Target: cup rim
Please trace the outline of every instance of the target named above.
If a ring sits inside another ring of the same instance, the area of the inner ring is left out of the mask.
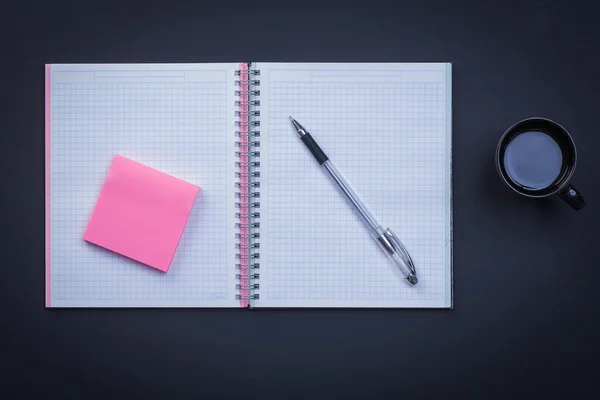
[[[517,193],[524,196],[532,198],[541,198],[548,197],[557,193],[569,186],[570,181],[575,171],[577,163],[577,151],[575,143],[571,135],[566,128],[557,122],[551,119],[543,117],[528,117],[517,122],[507,128],[500,138],[497,145],[495,155],[495,161],[497,172],[505,184],[507,186]],[[531,121],[541,121],[555,125],[561,129],[567,136],[573,148],[573,165],[561,185],[557,186],[550,192],[538,195],[529,193],[525,193],[512,186],[505,175],[502,171],[500,165],[500,160],[499,158],[502,145],[507,135],[519,125]]]

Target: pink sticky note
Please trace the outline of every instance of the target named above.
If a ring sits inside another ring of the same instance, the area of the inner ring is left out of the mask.
[[[84,235],[84,240],[118,253],[165,272],[169,269],[174,254],[200,187],[156,170],[117,154],[114,158]]]

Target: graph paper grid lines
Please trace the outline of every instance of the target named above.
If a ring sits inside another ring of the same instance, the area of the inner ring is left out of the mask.
[[[261,138],[263,149],[261,156],[261,294],[256,307],[451,307],[450,156],[451,143],[450,104],[451,77],[449,64],[280,64],[258,63],[261,74]],[[417,287],[410,287],[374,242],[356,215],[301,142],[289,124],[288,114],[304,125],[361,196],[381,223],[395,231],[414,259],[419,279]]]
[[[234,74],[237,64],[204,64],[146,65],[51,65],[50,204],[51,256],[50,279],[51,307],[236,307],[240,304],[235,300],[233,207],[234,197],[233,145],[234,139]],[[112,160],[116,153],[201,186],[168,273],[161,272],[84,241],[83,234]]]

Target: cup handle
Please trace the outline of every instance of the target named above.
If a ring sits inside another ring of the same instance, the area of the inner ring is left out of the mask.
[[[576,189],[570,184],[566,188],[558,193],[558,195],[574,209],[577,210],[581,209],[586,203],[585,197]]]

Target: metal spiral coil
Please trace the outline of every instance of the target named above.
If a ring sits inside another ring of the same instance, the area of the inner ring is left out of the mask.
[[[235,266],[236,270],[256,270],[260,269],[260,264],[258,263],[249,264],[248,266],[243,266],[239,263],[238,262]]]
[[[260,247],[259,243],[245,244],[236,243],[236,248],[258,248]]]
[[[260,126],[260,121],[236,121],[235,124],[237,126],[251,126],[255,127]]]
[[[253,172],[236,172],[235,175],[237,177],[247,176],[254,177],[260,177],[260,173],[259,171],[255,171]]]
[[[239,289],[259,289],[259,284],[257,283],[256,283],[248,285],[236,284],[236,288]]]
[[[248,75],[260,76],[260,70],[236,70],[234,73],[235,76]]]
[[[260,86],[260,71],[252,69],[250,64],[244,64],[233,73],[237,78],[233,83],[238,87],[235,91],[235,107],[236,125],[235,137],[239,139],[234,142],[236,148],[235,175],[236,201],[235,206],[238,210],[235,214],[236,241],[235,246],[236,250],[235,259],[239,261],[234,265],[238,272],[235,276],[237,281],[235,287],[237,291],[236,299],[243,300],[241,304],[250,305],[249,300],[259,300],[259,282],[260,274],[254,271],[259,269],[260,232],[256,232],[260,227],[260,213],[255,210],[260,208],[260,194],[258,190],[260,186],[260,152],[256,150],[260,145],[260,114],[260,91],[256,88]]]
[[[235,204],[235,208],[260,208],[260,202],[243,203],[237,202]]]
[[[259,100],[243,101],[237,100],[233,103],[236,107],[249,105],[256,106],[260,106],[260,102]]]
[[[260,116],[260,111],[256,110],[257,111],[236,111],[234,112],[235,116],[241,116],[245,115],[256,116]]]
[[[238,218],[260,218],[260,213],[258,212],[247,213],[243,213],[237,212],[239,213],[235,213],[235,217]],[[242,205],[242,208],[250,208],[248,207],[243,207]]]
[[[260,162],[257,161],[253,162],[241,162],[237,161],[239,162],[235,162],[235,167],[247,166],[252,167],[260,167]]]
[[[247,187],[257,188],[260,187],[260,182],[236,182],[235,185],[236,188]]]
[[[256,151],[251,152],[247,151],[236,151],[235,154],[236,157],[248,156],[255,157],[260,157],[260,152]]]
[[[237,80],[233,83],[237,86],[239,86],[242,84],[247,84],[253,86],[259,86],[260,84],[260,80],[256,79],[252,80]]]
[[[256,294],[244,295],[240,294],[236,294],[236,300],[248,299],[249,300],[257,300],[259,299],[259,295],[257,292]]]
[[[260,274],[258,273],[254,273],[249,275],[252,279],[258,279],[260,278]],[[241,279],[243,277],[242,274],[237,274],[235,275],[236,279]]]
[[[235,223],[235,227],[238,229],[247,228],[249,229],[254,228],[260,228],[260,223],[258,222],[255,222],[247,224],[239,223]]]
[[[260,136],[260,132],[259,131],[255,131],[245,132],[236,131],[235,134],[238,137],[247,137],[251,136],[258,137]]]
[[[236,233],[235,236],[237,238],[260,238],[260,234],[258,233],[244,234],[240,233]]]
[[[259,192],[247,193],[242,193],[236,192],[235,195],[236,198],[256,198],[260,197],[260,193]]]
[[[260,90],[250,90],[244,91],[240,90],[236,90],[235,92],[235,96],[239,97],[241,95],[247,95],[245,94],[256,96],[260,96]]]
[[[244,143],[237,141],[235,143],[236,148],[237,147],[245,146],[256,147],[260,147],[260,141],[249,141],[245,143]],[[243,135],[246,136],[250,136],[248,135]]]

